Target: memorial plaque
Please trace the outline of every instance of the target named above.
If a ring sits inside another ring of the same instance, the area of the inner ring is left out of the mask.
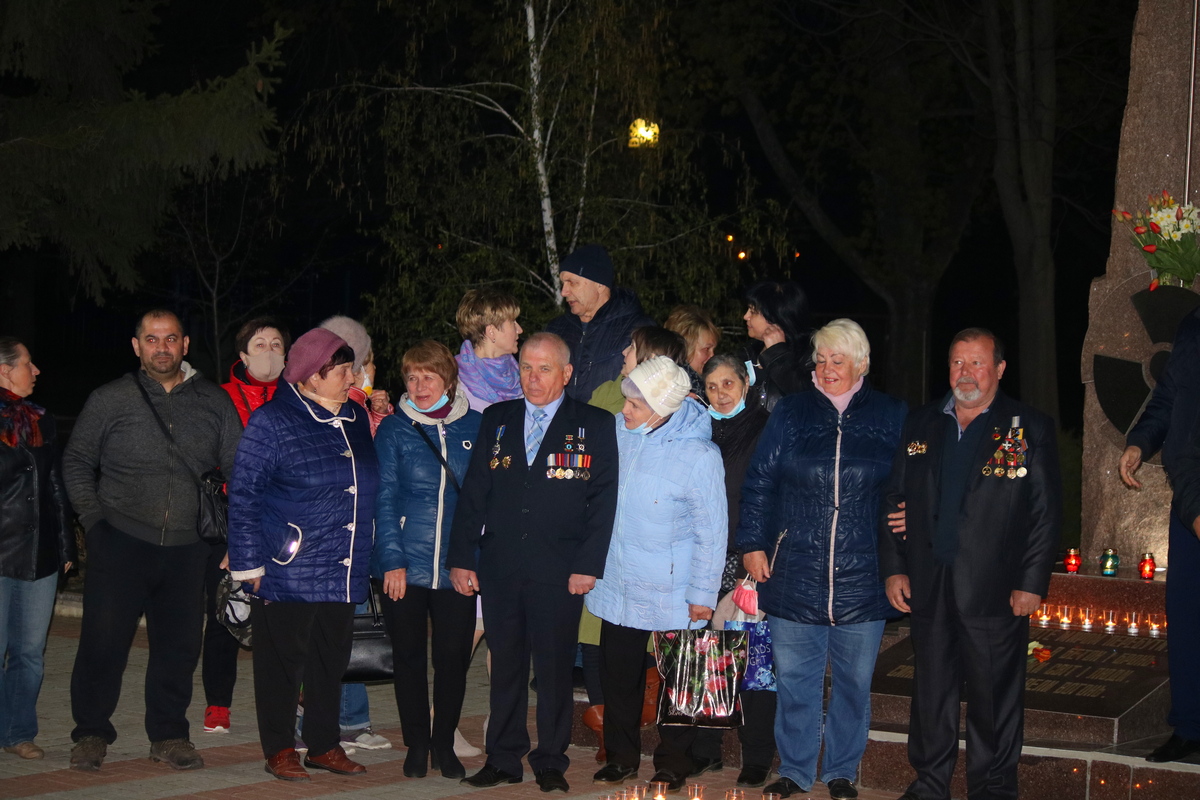
[[[1026,682],[1026,738],[1087,743],[1113,744],[1159,731],[1163,723],[1168,680],[1166,639],[1050,627],[1031,626],[1030,637],[1051,650],[1049,660],[1028,664]],[[872,688],[878,723],[908,723],[896,717],[897,707],[886,696],[911,698],[914,661],[911,640],[906,638],[880,654],[875,669]]]

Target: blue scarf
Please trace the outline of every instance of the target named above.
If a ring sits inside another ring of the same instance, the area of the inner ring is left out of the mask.
[[[517,361],[510,355],[505,355],[495,358],[483,358],[476,356],[470,340],[464,340],[460,352],[456,357],[460,379],[470,393],[489,404],[523,397]]]

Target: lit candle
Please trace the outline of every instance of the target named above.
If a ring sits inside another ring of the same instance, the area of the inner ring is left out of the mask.
[[[1156,569],[1156,565],[1153,553],[1144,553],[1139,564],[1139,569],[1140,577],[1145,580],[1153,580]]]
[[[1064,560],[1064,566],[1067,573],[1077,573],[1081,564],[1081,558],[1079,549],[1070,547]]]

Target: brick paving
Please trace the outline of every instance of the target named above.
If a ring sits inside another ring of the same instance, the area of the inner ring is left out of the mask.
[[[144,706],[142,689],[147,656],[144,630],[138,634],[130,657],[122,699],[113,720],[119,735],[99,773],[83,773],[68,769],[71,728],[69,682],[78,641],[79,619],[59,616],[53,620],[46,655],[46,675],[39,701],[40,732],[37,741],[47,752],[44,760],[26,761],[0,752],[0,798],[45,798],[55,800],[156,800],[180,797],[209,798],[216,800],[289,800],[314,797],[434,799],[471,796],[472,800],[510,800],[543,797],[527,769],[525,783],[476,790],[432,772],[425,779],[408,779],[401,774],[404,751],[391,686],[373,686],[368,689],[374,730],[392,740],[393,750],[360,751],[352,757],[368,767],[366,775],[348,778],[314,770],[311,783],[280,782],[264,772],[253,712],[253,691],[249,653],[242,654],[232,716],[232,731],[227,734],[205,734],[202,727],[203,693],[197,669],[193,702],[189,712],[193,741],[206,760],[206,769],[178,773],[164,764],[149,761],[143,723]],[[487,712],[487,679],[482,646],[471,667],[461,729],[471,743],[481,744],[483,721]],[[596,798],[614,791],[591,784],[591,776],[597,767],[592,749],[573,747],[568,751],[573,764],[566,775],[572,787],[569,797]],[[737,769],[731,768],[696,779],[706,786],[705,800],[722,800],[735,781]],[[894,800],[895,792],[860,790],[862,800]],[[483,755],[463,761],[469,775],[484,765]],[[829,798],[820,783],[810,793],[793,797]],[[654,771],[646,757],[640,775],[646,781]],[[757,800],[759,790],[747,790],[748,800]]]

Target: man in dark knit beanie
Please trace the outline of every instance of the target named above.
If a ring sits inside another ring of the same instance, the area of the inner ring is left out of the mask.
[[[562,295],[570,310],[548,324],[546,330],[561,337],[570,348],[573,373],[565,392],[574,399],[587,402],[597,386],[618,376],[624,360],[623,351],[630,344],[632,331],[638,327],[655,325],[654,321],[645,314],[637,297],[630,289],[614,288],[614,267],[608,251],[599,244],[585,244],[561,261],[559,274],[562,284]]]

